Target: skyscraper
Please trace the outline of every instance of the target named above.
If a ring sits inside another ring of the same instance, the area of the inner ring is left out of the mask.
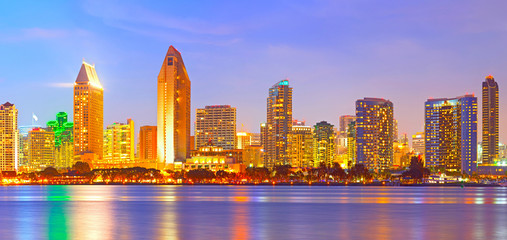
[[[236,149],[243,149],[251,145],[251,139],[252,135],[251,133],[243,132],[237,132],[236,135]]]
[[[350,115],[343,115],[339,117],[339,130],[341,134],[346,134],[349,124],[355,121],[356,120],[356,116]]]
[[[334,126],[330,124],[325,121],[322,121],[314,125],[314,136],[313,138],[314,142],[313,146],[314,152],[314,167],[318,167],[322,164],[328,166],[332,166],[334,162],[335,158],[335,143],[336,135],[334,130]]]
[[[18,150],[19,146],[18,127],[18,111],[15,106],[15,105],[8,102],[4,104],[0,105],[0,171],[18,171]]]
[[[55,154],[54,152],[55,160],[54,167],[59,168],[68,168],[73,166],[74,160],[74,150],[73,123],[67,121],[68,117],[67,112],[59,112],[56,116],[56,120],[52,120],[47,122],[47,129],[54,132],[55,148]]]
[[[76,80],[74,87],[74,154],[76,159],[85,154],[94,154],[97,159],[102,159],[103,153],[103,89],[96,72],[94,65],[91,65],[83,61],[82,65]]]
[[[101,167],[120,167],[131,166],[128,164],[132,164],[135,159],[135,145],[134,143],[135,139],[134,132],[135,130],[134,123],[131,119],[127,119],[127,124],[116,122],[112,124],[108,125],[104,133],[104,154],[103,161],[101,161]]]
[[[416,155],[423,155],[425,152],[425,136],[424,132],[418,132],[414,135],[412,135],[412,147]]]
[[[482,85],[482,145],[483,149],[482,154],[482,164],[494,164],[495,159],[498,158],[499,148],[499,90],[497,82],[496,83],[492,75],[488,75]]]
[[[313,154],[313,147],[314,143],[313,134],[313,130],[311,126],[306,126],[302,125],[293,125],[292,127],[291,140],[290,138],[291,144],[291,165],[294,167],[314,167]]]
[[[196,113],[195,130],[195,145],[197,149],[207,144],[211,140],[214,146],[222,147],[225,150],[230,150],[235,149],[236,143],[236,108],[232,107],[229,105],[215,105],[213,106],[207,106],[201,109],[197,109]]]
[[[356,101],[356,130],[357,164],[363,164],[369,169],[378,172],[391,168],[393,161],[393,105],[391,101],[378,98],[364,98]]]
[[[452,98],[428,99],[425,104],[425,162],[427,167],[471,174],[476,171],[477,165],[477,98],[472,95],[466,95],[460,97]]]
[[[157,126],[142,126],[140,129],[138,143],[139,141],[139,159],[143,162],[153,162],[157,160]]]
[[[266,130],[267,134],[266,138],[265,151],[266,159],[265,166],[271,168],[277,165],[284,165],[291,164],[291,159],[290,152],[291,148],[289,140],[292,128],[292,87],[289,86],[289,80],[281,80],[272,86],[269,90],[269,95],[267,99],[267,117]]]
[[[35,128],[29,131],[28,138],[28,164],[29,168],[33,171],[41,171],[48,167],[55,167],[55,133],[51,131],[47,131],[41,128]]]
[[[190,157],[190,138],[191,90],[191,84],[181,54],[172,46],[170,46],[165,57],[158,77],[157,130],[157,157],[160,164],[159,168],[164,168],[169,164],[173,164],[176,162],[183,162]]]

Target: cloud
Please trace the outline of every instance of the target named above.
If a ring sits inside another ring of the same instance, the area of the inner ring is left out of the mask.
[[[55,88],[72,88],[74,85],[74,83],[63,82],[57,83],[53,82],[55,83],[48,83],[47,86]]]
[[[81,29],[70,30],[64,29],[50,29],[34,27],[35,28],[27,28],[17,29],[13,31],[9,32],[0,33],[0,39],[5,42],[16,42],[23,41],[42,40],[59,39],[78,35],[79,36],[85,36],[90,33],[86,31]]]

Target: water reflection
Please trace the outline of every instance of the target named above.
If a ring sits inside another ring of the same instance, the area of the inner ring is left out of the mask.
[[[244,186],[1,186],[0,191],[0,239],[219,239],[321,239],[325,238],[370,239],[442,239],[453,238],[506,239],[507,206],[507,188],[471,188],[427,187],[423,188],[395,187]]]

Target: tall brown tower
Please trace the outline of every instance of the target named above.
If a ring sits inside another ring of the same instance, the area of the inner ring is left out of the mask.
[[[183,162],[190,157],[190,116],[191,110],[190,106],[191,90],[191,85],[181,54],[172,46],[170,46],[164,59],[158,78],[158,93],[157,116],[157,157],[160,164],[159,168],[163,168],[168,164],[173,164],[176,162]]]

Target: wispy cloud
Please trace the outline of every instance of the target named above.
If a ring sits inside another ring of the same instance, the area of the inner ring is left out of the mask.
[[[74,85],[74,83],[62,82],[54,82],[52,83],[48,83],[47,85],[48,87],[59,88],[72,88]]]
[[[30,40],[42,40],[59,39],[78,35],[79,36],[85,36],[90,33],[86,31],[81,29],[72,30],[62,29],[50,29],[34,27],[35,28],[27,28],[19,29],[11,31],[5,31],[2,33],[0,33],[0,41],[7,42],[32,41]]]

